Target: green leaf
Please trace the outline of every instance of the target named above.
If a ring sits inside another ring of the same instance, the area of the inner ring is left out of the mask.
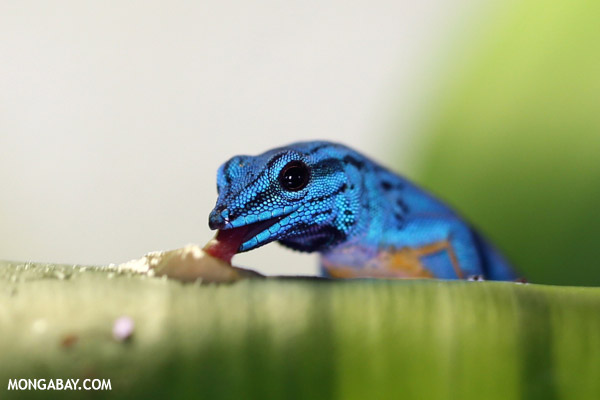
[[[13,378],[111,378],[112,391],[94,393],[109,398],[208,398],[212,399],[257,398],[365,399],[370,398],[432,399],[600,399],[600,289],[517,284],[504,282],[354,280],[350,281],[322,281],[295,279],[248,280],[229,285],[183,284],[169,280],[99,268],[0,262],[0,383],[5,386]],[[136,324],[130,341],[115,340],[111,333],[115,319],[128,315]],[[0,389],[1,398],[87,396],[88,392],[6,392],[5,387]]]

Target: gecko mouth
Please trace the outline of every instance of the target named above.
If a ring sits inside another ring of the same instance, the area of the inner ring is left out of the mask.
[[[272,241],[271,234],[268,229],[290,215],[294,210],[290,212],[263,220],[234,227],[230,225],[221,226],[216,235],[215,239],[210,247],[209,252],[213,255],[229,262],[234,254],[250,250]]]
[[[230,240],[234,238],[239,242],[237,247],[239,251],[242,244],[252,239],[262,232],[266,230],[286,217],[286,214],[281,216],[275,217],[265,220],[252,223],[238,227],[232,228],[225,228],[220,230],[217,237],[224,235],[230,237]]]
[[[233,256],[237,253],[249,250],[258,246],[266,243],[270,235],[259,242],[258,235],[280,221],[288,215],[282,215],[265,220],[236,227],[223,227],[219,229],[214,239],[209,242],[204,248],[207,253],[230,264]]]
[[[232,257],[237,253],[248,251],[268,243],[276,239],[275,232],[280,233],[287,230],[289,221],[283,221],[300,208],[297,206],[293,207],[287,206],[272,211],[262,219],[260,215],[239,216],[232,220],[223,218],[223,213],[228,214],[227,210],[215,208],[209,217],[209,225],[211,229],[218,229],[216,236],[205,248],[208,253],[225,261],[230,263]],[[255,220],[247,224],[246,221],[254,219]],[[270,230],[274,225],[277,225],[274,229]]]

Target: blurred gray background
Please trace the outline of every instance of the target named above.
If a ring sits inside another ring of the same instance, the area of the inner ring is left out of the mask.
[[[298,140],[325,139],[344,142],[392,166],[408,166],[420,141],[411,133],[426,116],[420,115],[451,37],[459,36],[461,24],[475,6],[475,1],[358,1],[319,2],[233,1],[127,1],[1,1],[0,7],[0,259],[92,264],[116,263],[137,257],[149,251],[179,247],[190,242],[203,244],[212,236],[206,220],[216,198],[215,177],[218,165],[237,153],[253,154]],[[316,259],[272,244],[234,258],[234,263],[270,273],[310,274],[316,272]],[[385,151],[390,145],[390,132],[402,134],[394,139],[400,151]]]

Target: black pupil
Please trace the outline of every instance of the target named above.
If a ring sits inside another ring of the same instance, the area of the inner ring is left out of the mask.
[[[280,182],[283,188],[289,191],[298,191],[302,189],[307,185],[309,178],[309,170],[307,166],[302,162],[298,161],[292,161],[285,166],[282,171],[280,177]]]

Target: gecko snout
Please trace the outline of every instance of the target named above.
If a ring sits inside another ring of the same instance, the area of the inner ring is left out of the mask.
[[[211,230],[221,229],[225,226],[228,221],[227,216],[228,218],[228,210],[223,207],[217,207],[213,209],[209,215],[209,226]]]

